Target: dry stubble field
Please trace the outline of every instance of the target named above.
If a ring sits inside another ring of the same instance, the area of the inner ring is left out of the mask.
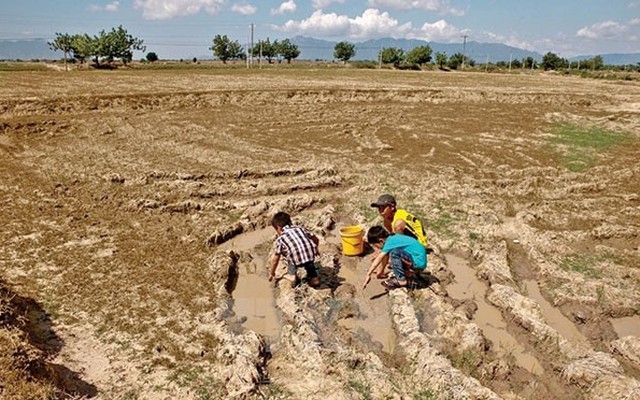
[[[216,399],[220,398],[365,399],[640,399],[640,85],[549,75],[413,72],[361,70],[204,70],[140,71],[9,72],[0,74],[0,242],[0,399],[87,397],[103,399]],[[429,277],[413,291],[382,292],[377,282],[363,291],[359,285],[371,256],[342,257],[337,230],[345,224],[373,225],[377,217],[368,204],[384,191],[394,194],[401,205],[424,218],[430,242]],[[271,215],[283,209],[321,236],[321,289],[267,285],[265,268],[273,235],[268,225]]]

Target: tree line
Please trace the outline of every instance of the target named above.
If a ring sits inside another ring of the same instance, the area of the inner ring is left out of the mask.
[[[300,51],[298,47],[288,39],[271,41],[268,37],[266,40],[258,40],[248,52],[254,57],[264,58],[270,65],[275,59],[279,62],[285,60],[289,63],[300,55]],[[213,55],[225,64],[230,60],[246,60],[247,53],[237,40],[231,40],[225,35],[218,34],[213,39],[213,43],[209,50],[213,51]]]
[[[62,51],[64,55],[65,69],[69,55],[76,61],[83,63],[89,59],[93,60],[96,66],[100,66],[100,62],[105,62],[110,63],[117,59],[121,60],[125,64],[132,61],[134,50],[146,51],[146,48],[141,39],[134,37],[121,25],[117,28],[113,28],[109,31],[102,30],[97,35],[79,34],[56,33],[54,40],[48,43],[49,47],[55,51]]]
[[[133,50],[145,51],[146,47],[142,39],[137,38],[128,33],[124,27],[121,25],[108,31],[102,30],[97,35],[81,34],[55,33],[55,39],[47,43],[53,51],[62,51],[64,55],[65,69],[68,58],[81,63],[92,60],[95,66],[100,67],[101,63],[111,64],[114,60],[121,60],[125,65],[133,60]],[[212,41],[210,49],[214,56],[225,64],[229,61],[246,60],[247,56],[266,60],[270,64],[275,61],[279,63],[285,60],[289,64],[301,54],[300,48],[289,39],[277,40],[260,40],[247,50],[236,40],[232,40],[226,35],[216,34]],[[418,69],[427,64],[432,62],[439,68],[457,69],[465,66],[474,67],[477,61],[460,53],[456,53],[450,56],[442,52],[434,53],[428,44],[407,51],[396,47],[380,48],[377,61],[381,64],[390,65],[399,69]],[[532,57],[526,57],[521,60],[499,61],[494,64],[485,63],[485,66],[494,65],[499,68],[531,69],[540,68],[547,70],[600,70],[606,67],[601,56],[596,56],[590,59],[571,62],[552,52],[547,52],[539,63]],[[341,41],[334,46],[334,59],[346,63],[356,56],[356,45],[346,41]],[[156,53],[151,52],[146,55],[146,61],[154,62],[159,59]]]
[[[247,52],[238,41],[229,39],[227,35],[218,34],[214,37],[212,46],[208,49],[213,51],[213,55],[224,63],[235,60],[245,60],[249,53],[252,57],[262,58],[271,64],[275,59],[279,62],[285,60],[289,63],[300,55],[300,49],[288,39],[272,42],[268,39],[259,41]],[[422,45],[407,51],[394,47],[382,48],[378,54],[380,63],[392,65],[396,68],[418,68],[432,61],[432,50],[429,45]],[[442,69],[445,65],[455,70],[462,64],[474,65],[475,61],[458,53],[449,57],[443,53],[436,53],[436,62]],[[336,44],[334,48],[334,59],[346,63],[356,55],[356,49],[355,44],[345,41]]]

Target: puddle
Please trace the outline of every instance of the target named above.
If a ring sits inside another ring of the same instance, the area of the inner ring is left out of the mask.
[[[276,235],[275,230],[271,227],[267,227],[238,235],[226,242],[222,243],[219,247],[220,250],[233,250],[237,252],[248,251],[252,250],[265,242],[269,242],[274,240]]]
[[[544,317],[549,326],[553,328],[568,341],[576,343],[588,344],[588,341],[577,328],[574,323],[565,316],[561,311],[546,300],[541,293],[537,282],[533,280],[525,280],[524,282],[528,297],[536,301],[540,306]]]
[[[544,371],[541,365],[536,358],[526,352],[525,348],[507,330],[507,325],[503,318],[500,310],[486,301],[485,296],[487,289],[486,285],[476,277],[475,272],[464,258],[449,254],[445,256],[448,266],[455,276],[455,282],[447,287],[448,294],[453,298],[459,300],[473,299],[478,308],[472,320],[481,328],[485,337],[493,343],[493,349],[499,357],[513,356],[517,365],[537,375],[541,375]]]
[[[614,330],[620,339],[621,338],[627,336],[640,336],[640,316],[629,316],[631,317],[613,318],[610,320],[613,326]]]
[[[371,264],[371,255],[363,257],[350,257],[342,256],[342,261],[338,275],[340,278],[344,279],[343,284],[348,283],[353,285],[356,289],[355,299],[363,319],[354,318],[342,319],[337,322],[347,329],[354,331],[361,329],[371,336],[372,340],[381,344],[384,352],[393,353],[396,347],[397,339],[388,309],[386,293],[379,280],[374,278],[363,292],[362,285],[365,274]],[[340,237],[334,233],[326,237],[327,243],[341,243]]]
[[[273,295],[273,289],[264,272],[264,267],[258,267],[258,273],[248,273],[242,266],[236,287],[233,293],[234,304],[233,309],[237,316],[241,318],[246,318],[243,324],[245,328],[253,331],[266,337],[277,338],[280,332],[280,325],[276,311]]]
[[[366,271],[370,265],[371,257],[367,257],[357,262],[357,268],[353,268],[348,266],[341,266],[338,276],[344,278],[344,283],[350,283],[356,287],[356,293],[355,300],[364,319],[358,319],[352,318],[340,320],[339,323],[343,326],[349,329],[356,330],[360,328],[369,334],[374,342],[379,342],[383,347],[383,351],[390,353],[394,352],[397,339],[389,313],[386,296],[384,288],[380,285],[380,281],[374,278],[364,291],[362,289],[362,284]]]
[[[276,310],[272,284],[267,279],[267,255],[259,253],[256,248],[265,243],[269,243],[276,237],[273,228],[269,227],[241,234],[219,246],[221,250],[233,250],[238,253],[247,252],[254,258],[250,263],[241,262],[239,266],[239,274],[237,282],[232,294],[233,300],[233,310],[236,316],[244,320],[242,326],[246,329],[251,330],[268,338],[276,339],[280,332],[280,324]]]

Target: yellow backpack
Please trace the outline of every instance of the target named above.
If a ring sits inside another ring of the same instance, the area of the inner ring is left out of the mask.
[[[426,234],[422,226],[422,222],[416,217],[412,214],[402,209],[397,209],[393,219],[394,224],[397,220],[403,220],[405,224],[404,234],[413,237],[420,242],[423,246],[427,247],[427,243],[428,245]]]

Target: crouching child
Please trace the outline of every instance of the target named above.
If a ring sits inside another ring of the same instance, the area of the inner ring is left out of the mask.
[[[382,282],[383,286],[390,290],[407,286],[407,273],[413,270],[425,270],[427,263],[426,248],[417,240],[409,236],[397,233],[391,236],[383,226],[372,226],[367,233],[367,240],[370,245],[380,250],[379,254],[374,258],[365,278],[363,288],[365,288],[370,281],[373,274],[379,269],[378,277],[384,276],[386,265],[388,260],[393,273],[393,277],[386,281]]]
[[[309,286],[314,287],[319,284],[318,274],[314,262],[317,255],[319,255],[318,248],[319,240],[317,236],[303,227],[292,224],[290,215],[284,212],[279,212],[274,215],[271,223],[278,236],[275,240],[275,254],[271,264],[269,281],[273,281],[275,277],[275,272],[281,256],[287,257],[288,265],[288,273],[285,277],[292,282],[293,287],[296,282],[296,272],[298,268],[305,268],[307,279]]]

